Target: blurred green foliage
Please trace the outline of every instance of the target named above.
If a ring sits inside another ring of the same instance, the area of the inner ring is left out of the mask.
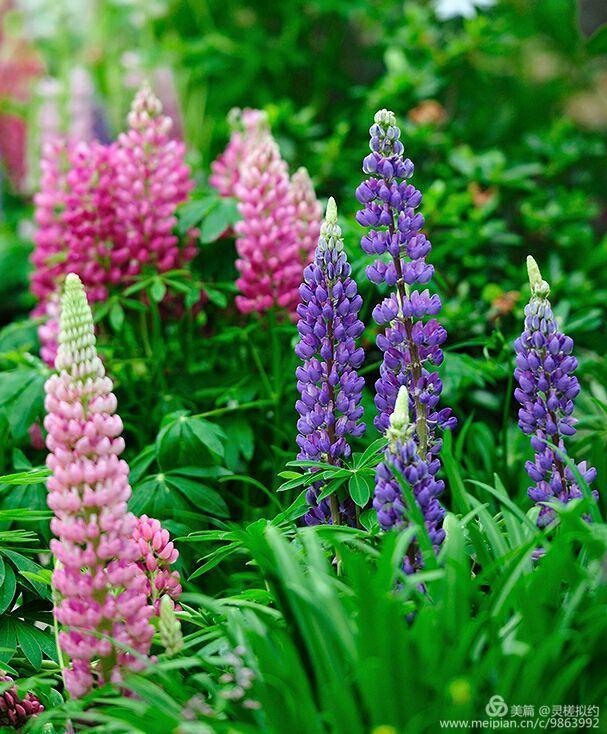
[[[436,732],[428,701],[452,717],[470,718],[497,692],[513,703],[599,702],[606,695],[599,665],[604,654],[605,524],[582,522],[579,504],[567,509],[555,540],[534,527],[523,464],[532,451],[517,427],[512,394],[513,348],[528,297],[523,261],[532,252],[551,286],[554,310],[563,329],[575,339],[582,390],[575,415],[581,420],[571,453],[597,466],[599,491],[607,473],[607,366],[605,359],[607,288],[606,46],[604,30],[586,40],[579,32],[574,0],[501,0],[466,17],[440,18],[433,2],[418,0],[295,0],[289,3],[229,0],[97,0],[81,18],[65,2],[36,0],[46,10],[25,20],[51,74],[62,79],[75,64],[91,70],[113,134],[121,130],[131,95],[125,54],[135,55],[144,74],[168,65],[175,76],[197,190],[180,212],[179,231],[200,228],[200,252],[192,270],[144,276],[95,310],[100,353],[116,385],[131,469],[133,511],[154,513],[182,540],[180,566],[191,595],[183,611],[187,649],[180,660],[163,659],[147,677],[132,680],[137,698],[96,695],[94,712],[69,702],[54,710],[55,723],[73,716],[100,731],[164,731],[180,722],[180,733],[283,731],[328,732]],[[274,318],[243,317],[234,309],[234,238],[222,235],[238,217],[233,200],[220,200],[206,185],[210,162],[228,142],[227,114],[232,106],[264,107],[289,166],[306,165],[321,197],[336,196],[349,257],[363,297],[367,437],[355,443],[355,464],[326,478],[365,504],[374,459],[373,392],[379,361],[371,313],[378,290],[366,282],[354,198],[373,114],[380,106],[394,109],[402,125],[406,151],[416,165],[415,183],[424,193],[423,207],[449,339],[443,367],[444,405],[453,405],[460,420],[457,432],[445,438],[444,459],[450,534],[438,568],[426,572],[427,597],[398,573],[398,538],[378,538],[371,514],[362,522],[367,532],[293,530],[303,505],[301,475],[284,465],[295,457],[294,325]],[[48,371],[39,361],[27,287],[32,214],[30,196],[4,191],[0,237],[0,361],[0,474],[42,465],[45,453],[31,444],[29,427],[42,416],[42,385]],[[47,638],[30,620],[48,621],[47,568],[26,569],[29,550],[14,551],[14,543],[49,540],[40,471],[28,479],[0,477],[0,558],[8,569],[0,637],[19,643],[9,663],[21,674],[58,674]],[[227,650],[245,643],[264,716],[237,707],[219,682],[228,668]],[[26,506],[38,535],[24,534],[13,513]],[[62,704],[55,683],[39,680],[50,705]],[[537,567],[528,556],[540,544],[548,551]],[[166,292],[184,308],[162,305]]]

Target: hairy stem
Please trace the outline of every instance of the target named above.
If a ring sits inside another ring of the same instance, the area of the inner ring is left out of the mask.
[[[428,434],[426,405],[421,402],[417,385],[422,376],[422,364],[417,346],[414,342],[412,333],[413,327],[413,318],[402,316],[402,321],[404,325],[407,337],[407,344],[409,351],[412,381],[410,392],[414,400],[416,420],[416,431],[419,443],[419,452],[422,459],[426,458],[428,447]],[[403,278],[401,259],[393,256],[394,263],[398,277],[397,284],[398,293],[401,305],[407,297],[407,291],[405,282]],[[395,232],[392,226],[389,231]]]

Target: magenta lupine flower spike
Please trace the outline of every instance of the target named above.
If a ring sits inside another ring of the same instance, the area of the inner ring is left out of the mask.
[[[59,635],[60,648],[72,660],[65,674],[66,685],[72,696],[81,697],[96,685],[122,681],[122,668],[139,669],[145,664],[153,633],[150,617],[153,611],[146,598],[146,578],[138,566],[139,549],[133,538],[136,519],[126,508],[131,493],[128,464],[119,458],[123,450],[122,423],[116,412],[116,399],[112,391],[112,385],[96,352],[92,316],[81,281],[76,274],[67,274],[62,300],[56,372],[46,383],[46,419],[48,456],[47,464],[53,475],[48,480],[48,505],[54,513],[50,528],[57,537],[50,542],[55,559],[53,584],[57,598],[54,614],[62,629]]]
[[[179,573],[170,569],[171,565],[176,562],[180,554],[170,539],[169,532],[161,526],[159,521],[142,514],[137,520],[133,536],[139,550],[138,564],[146,576],[148,601],[154,608],[155,613],[159,614],[160,602],[163,596],[169,596],[175,603],[178,599],[182,590]]]
[[[34,316],[42,316],[46,319],[39,329],[42,358],[52,366],[56,353],[57,317],[59,294],[64,275],[68,272],[77,272],[83,280],[92,302],[107,298],[109,284],[120,279],[120,270],[112,266],[110,255],[113,237],[114,207],[111,189],[113,181],[112,150],[96,142],[73,144],[55,142],[46,146],[42,163],[41,191],[35,195],[37,231],[35,237],[36,246],[32,258],[35,269],[32,276],[31,289],[40,302],[34,311]]]
[[[188,167],[184,162],[185,144],[170,138],[171,119],[162,114],[162,105],[147,84],[143,85],[135,97],[128,118],[129,130],[119,136],[115,149],[115,182],[116,218],[112,262],[127,276],[136,275],[147,263],[161,273],[179,267],[193,258],[196,253],[193,236],[189,237],[185,247],[180,250],[178,238],[172,233],[176,223],[175,211],[178,205],[186,200],[194,185]]]
[[[41,357],[49,365],[54,365],[57,349],[59,299],[58,284],[64,272],[64,264],[68,247],[69,232],[63,217],[67,204],[67,189],[68,145],[57,141],[47,143],[43,148],[40,166],[40,190],[34,195],[36,231],[34,237],[35,246],[31,258],[34,267],[31,276],[31,290],[38,302],[32,314],[36,318],[43,318],[38,330],[41,347]]]
[[[322,224],[314,261],[304,269],[304,280],[299,289],[301,301],[297,308],[300,339],[295,349],[296,354],[305,363],[296,369],[297,387],[301,398],[295,403],[299,414],[297,443],[300,448],[299,459],[328,462],[337,466],[352,453],[347,438],[362,436],[366,427],[360,420],[364,411],[360,403],[365,380],[356,373],[364,358],[363,348],[356,348],[356,338],[362,334],[364,327],[358,316],[362,302],[345,253],[341,231],[337,221],[337,211],[334,199],[329,198],[325,220]],[[308,492],[307,500],[311,508],[305,517],[307,525],[323,523],[355,522],[354,506],[349,497],[340,505],[335,494],[318,502],[320,484],[316,483]]]
[[[20,698],[16,686],[13,685],[0,694],[0,727],[11,727],[15,729],[21,729],[27,722],[31,718],[36,716],[44,711],[44,707],[34,693],[28,692],[23,700]],[[0,684],[12,683],[13,679],[0,670]]]
[[[444,490],[444,482],[435,478],[440,466],[439,460],[429,455],[425,460],[421,457],[415,434],[415,427],[409,420],[409,398],[406,386],[400,386],[396,401],[386,434],[388,441],[383,460],[376,468],[376,483],[373,504],[377,514],[380,527],[384,530],[402,527],[407,524],[410,512],[397,477],[393,471],[398,471],[410,485],[414,498],[422,512],[427,530],[436,554],[445,537],[445,532],[442,526],[446,511],[437,499]],[[418,542],[414,539],[407,550],[404,560],[404,569],[406,573],[412,573],[423,567],[423,559]]]
[[[240,168],[245,156],[254,144],[255,140],[263,133],[268,131],[268,122],[266,113],[260,110],[247,108],[243,110],[235,108],[230,111],[228,119],[232,132],[228,144],[224,150],[211,165],[211,174],[208,182],[224,197],[234,197],[236,193],[236,186],[240,178]]]
[[[564,438],[575,434],[574,401],[580,390],[579,382],[573,374],[578,364],[573,354],[573,340],[559,331],[548,297],[550,290],[548,283],[542,279],[537,263],[530,255],[527,262],[531,291],[531,300],[525,308],[525,329],[515,343],[517,355],[514,375],[519,385],[515,390],[515,397],[522,406],[519,411],[519,426],[524,433],[531,436],[531,443],[535,453],[534,461],[526,464],[527,473],[535,485],[528,488],[529,497],[541,506],[538,523],[542,528],[554,519],[554,511],[541,503],[556,500],[566,503],[572,499],[581,497],[582,493],[571,470],[563,459],[566,450]],[[587,483],[591,484],[596,479],[596,470],[583,461],[576,466]],[[561,453],[549,447],[547,443],[557,446]],[[593,494],[598,500],[598,493],[594,489]]]
[[[424,221],[423,216],[415,211],[422,199],[421,193],[407,181],[413,174],[413,162],[402,157],[404,149],[394,114],[384,109],[378,112],[370,129],[370,154],[363,160],[363,171],[371,176],[357,188],[356,196],[365,207],[357,213],[357,222],[370,229],[360,242],[366,254],[389,255],[388,259],[379,259],[365,271],[373,283],[385,283],[396,290],[373,310],[373,317],[377,323],[387,328],[377,336],[377,344],[383,355],[380,377],[376,383],[375,403],[379,413],[375,420],[376,427],[383,432],[387,431],[400,385],[407,387],[420,456],[424,459],[430,454],[437,455],[442,442],[436,435],[436,429],[452,429],[456,422],[449,408],[437,411],[442,385],[439,375],[427,368],[440,365],[444,359],[441,347],[446,338],[446,332],[436,319],[422,320],[427,316],[435,316],[442,306],[438,295],[414,288],[428,283],[435,269],[425,261],[432,245],[421,231]]]
[[[298,301],[298,289],[304,264],[300,255],[294,223],[294,211],[293,194],[286,162],[281,158],[278,146],[270,134],[266,133],[254,145],[245,157],[241,166],[240,178],[236,186],[236,193],[242,218],[235,226],[237,236],[236,245],[238,256],[236,266],[240,273],[237,283],[240,293],[236,298],[236,305],[242,313],[263,312],[277,306],[294,314]]]

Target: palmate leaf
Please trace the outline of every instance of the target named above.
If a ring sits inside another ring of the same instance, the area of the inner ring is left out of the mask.
[[[179,517],[179,510],[190,510],[194,507],[199,514],[220,517],[229,517],[229,510],[220,493],[213,489],[202,479],[214,473],[221,476],[221,468],[216,466],[217,472],[206,472],[195,467],[184,467],[172,471],[161,472],[147,477],[133,488],[133,493],[129,506],[135,514],[151,514],[156,517]]]
[[[199,417],[180,414],[161,429],[156,440],[157,460],[162,469],[171,469],[186,466],[204,465],[210,463],[216,463],[225,453],[224,444],[227,438],[224,432],[219,426]]]

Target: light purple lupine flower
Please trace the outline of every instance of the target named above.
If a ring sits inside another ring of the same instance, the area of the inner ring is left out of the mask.
[[[440,466],[438,459],[430,457],[426,460],[421,458],[415,436],[415,428],[409,419],[409,399],[406,387],[401,385],[386,434],[388,441],[383,460],[376,468],[375,492],[373,502],[380,526],[384,530],[389,530],[406,525],[410,512],[395,470],[410,484],[414,498],[422,512],[430,539],[436,554],[444,539],[445,532],[442,526],[446,511],[437,499],[444,489],[444,481],[435,478]],[[403,559],[405,573],[412,573],[423,567],[423,560],[418,541],[413,539]]]
[[[371,176],[357,188],[356,196],[365,207],[357,213],[357,222],[370,229],[360,242],[365,253],[390,257],[379,259],[367,268],[366,273],[371,281],[378,284],[383,282],[396,290],[374,308],[373,317],[378,324],[386,326],[385,332],[378,335],[377,344],[384,357],[376,385],[375,404],[379,412],[375,420],[376,427],[383,432],[387,430],[400,386],[407,386],[419,453],[422,459],[440,452],[441,441],[436,435],[436,429],[451,429],[457,424],[449,408],[437,410],[442,384],[439,376],[427,367],[440,365],[444,359],[441,347],[446,338],[446,331],[434,317],[424,322],[424,317],[437,315],[441,307],[439,296],[413,287],[428,284],[435,269],[425,261],[432,245],[421,231],[424,221],[422,214],[415,211],[422,199],[421,193],[407,181],[413,174],[413,163],[402,156],[404,150],[394,114],[384,109],[376,113],[370,132],[370,154],[363,160],[363,171]]]
[[[364,411],[360,404],[364,378],[358,376],[357,371],[364,359],[363,348],[356,348],[356,339],[363,331],[365,325],[357,318],[362,302],[344,250],[341,230],[337,222],[337,211],[334,199],[330,197],[313,262],[304,269],[304,280],[299,290],[301,301],[297,308],[299,319],[297,326],[301,338],[294,351],[305,363],[296,369],[297,387],[301,398],[295,403],[299,414],[297,443],[300,449],[299,459],[322,461],[337,465],[352,452],[347,437],[358,437],[364,433],[365,425],[360,420]],[[323,523],[355,523],[354,505],[349,497],[340,503],[335,494],[318,502],[320,483],[315,483],[308,492],[307,498],[310,509],[304,518],[307,525]]]
[[[534,484],[528,491],[529,497],[537,503],[558,500],[564,503],[583,496],[571,470],[563,459],[566,450],[564,438],[575,434],[574,401],[580,390],[579,382],[573,373],[579,364],[573,354],[573,340],[559,331],[548,297],[550,290],[548,283],[542,279],[537,263],[530,255],[527,262],[531,291],[531,300],[525,308],[525,329],[515,343],[517,355],[514,375],[519,385],[514,393],[521,406],[519,413],[519,426],[524,433],[531,436],[531,443],[535,453],[534,461],[526,462],[526,470]],[[576,466],[588,485],[596,479],[596,470],[583,461]],[[554,510],[542,504],[537,524],[542,528],[554,519]],[[561,454],[548,446],[548,442],[558,447]],[[596,490],[592,493],[598,499]]]

